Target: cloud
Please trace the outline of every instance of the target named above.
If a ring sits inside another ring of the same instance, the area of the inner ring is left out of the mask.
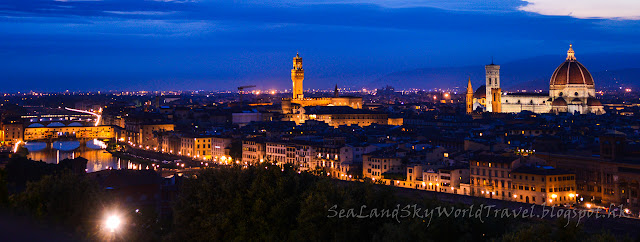
[[[569,16],[577,18],[586,19],[590,18],[609,19],[636,20],[640,20],[640,1],[636,0],[609,0],[605,1],[601,0],[525,0],[529,4],[519,7],[519,10],[536,13],[544,15],[563,16]]]
[[[154,0],[152,1],[161,2],[178,3],[194,3],[199,1],[197,0]]]
[[[307,0],[303,1],[293,0],[273,0],[269,1],[255,0],[247,0],[242,2],[257,5],[279,6],[306,5],[351,5],[355,4],[360,5],[372,5],[384,8],[418,8],[422,7],[443,9],[447,10],[464,11],[516,11],[518,7],[525,4],[523,1],[517,0],[494,0],[490,1],[482,0],[466,0],[462,1],[440,0]]]
[[[56,2],[99,2],[104,0],[53,0]]]
[[[120,15],[167,15],[176,13],[176,11],[169,11],[165,12],[161,11],[105,11],[103,12],[108,13]]]

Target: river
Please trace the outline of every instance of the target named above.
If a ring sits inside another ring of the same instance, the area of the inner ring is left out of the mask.
[[[58,163],[66,158],[73,159],[73,158],[82,157],[88,160],[87,167],[87,172],[93,172],[108,169],[136,169],[135,164],[128,160],[115,157],[105,150],[105,145],[100,141],[95,140],[91,141],[87,141],[85,146],[81,146],[79,141],[56,141],[48,148],[46,142],[26,142],[24,146],[29,150],[28,158],[38,161],[43,161],[49,163]]]

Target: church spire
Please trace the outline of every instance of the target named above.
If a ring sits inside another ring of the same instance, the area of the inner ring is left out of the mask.
[[[572,48],[572,44],[570,44],[570,47],[568,51],[567,52],[567,60],[571,61],[575,61],[576,60],[575,55],[575,53],[573,49]]]
[[[339,90],[337,84],[335,84],[334,95],[334,97],[339,97]]]
[[[471,82],[469,76],[468,85],[467,83],[466,101],[465,99],[466,105],[466,113],[469,114],[473,112],[473,91]]]

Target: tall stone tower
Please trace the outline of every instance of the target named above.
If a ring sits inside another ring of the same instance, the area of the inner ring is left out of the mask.
[[[494,104],[493,106],[494,98],[493,93],[495,93],[492,89],[500,89],[500,66],[493,64],[493,60],[490,65],[485,65],[486,75],[486,111],[491,112],[495,111],[493,110]],[[499,98],[495,98],[499,101],[500,103]]]
[[[293,99],[302,99],[304,98],[303,93],[303,89],[304,71],[302,67],[302,59],[297,52],[296,57],[293,58],[293,68],[291,71],[291,77],[293,85],[293,90],[292,88],[293,95]]]
[[[501,94],[502,96],[501,88],[492,88],[492,92],[491,99],[492,108],[491,111],[497,113],[498,113],[502,112],[501,107]]]
[[[473,112],[473,91],[471,82],[469,77],[466,94],[466,113],[470,114],[471,113]]]

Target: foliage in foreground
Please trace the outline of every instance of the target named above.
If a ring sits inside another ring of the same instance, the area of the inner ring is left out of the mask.
[[[52,175],[47,175],[37,181],[27,183],[26,190],[20,193],[14,194],[10,197],[10,203],[14,211],[28,214],[33,217],[55,225],[65,227],[71,231],[81,234],[89,233],[94,230],[95,222],[101,214],[96,214],[95,210],[101,210],[102,199],[103,195],[98,186],[93,180],[68,172],[62,172]]]
[[[300,174],[290,169],[283,171],[275,166],[264,166],[250,169],[226,168],[209,170],[199,174],[197,178],[187,181],[184,185],[182,194],[174,207],[174,222],[171,234],[164,239],[172,241],[188,240],[203,241],[244,241],[248,240],[269,241],[404,241],[412,240],[429,241],[466,241],[489,240],[522,241],[539,239],[557,241],[588,239],[580,228],[564,228],[562,223],[555,224],[547,221],[530,220],[486,218],[483,223],[476,219],[435,218],[429,223],[421,218],[396,220],[387,218],[328,218],[330,207],[336,205],[340,208],[356,208],[356,212],[363,204],[370,208],[393,208],[399,203],[401,207],[411,203],[426,208],[451,205],[431,200],[418,201],[396,197],[392,188],[366,183],[341,182],[304,173]],[[607,234],[594,237],[602,239],[607,238]]]
[[[122,240],[133,241],[156,241],[162,239],[169,241],[337,241],[407,241],[411,240],[430,241],[477,241],[484,240],[507,241],[611,241],[619,238],[607,233],[585,233],[581,227],[564,227],[564,221],[553,222],[537,220],[484,218],[484,223],[476,219],[435,218],[430,222],[419,218],[403,219],[399,222],[392,218],[328,218],[330,208],[335,205],[339,208],[359,208],[365,204],[367,208],[394,209],[398,203],[402,206],[413,204],[423,208],[452,205],[432,200],[422,200],[405,195],[397,197],[393,188],[368,183],[344,182],[305,173],[300,174],[288,168],[283,171],[275,165],[242,169],[237,167],[206,170],[194,179],[188,179],[183,185],[181,194],[173,206],[173,224],[167,227],[159,225],[157,214],[145,212],[132,214],[129,218],[130,233],[123,234]],[[92,240],[97,239],[102,214],[112,203],[95,182],[86,176],[65,172],[59,172],[28,183],[24,191],[11,195],[9,203],[12,208],[72,230],[81,238]],[[154,209],[142,208],[142,212]],[[469,206],[455,205],[464,208]]]

